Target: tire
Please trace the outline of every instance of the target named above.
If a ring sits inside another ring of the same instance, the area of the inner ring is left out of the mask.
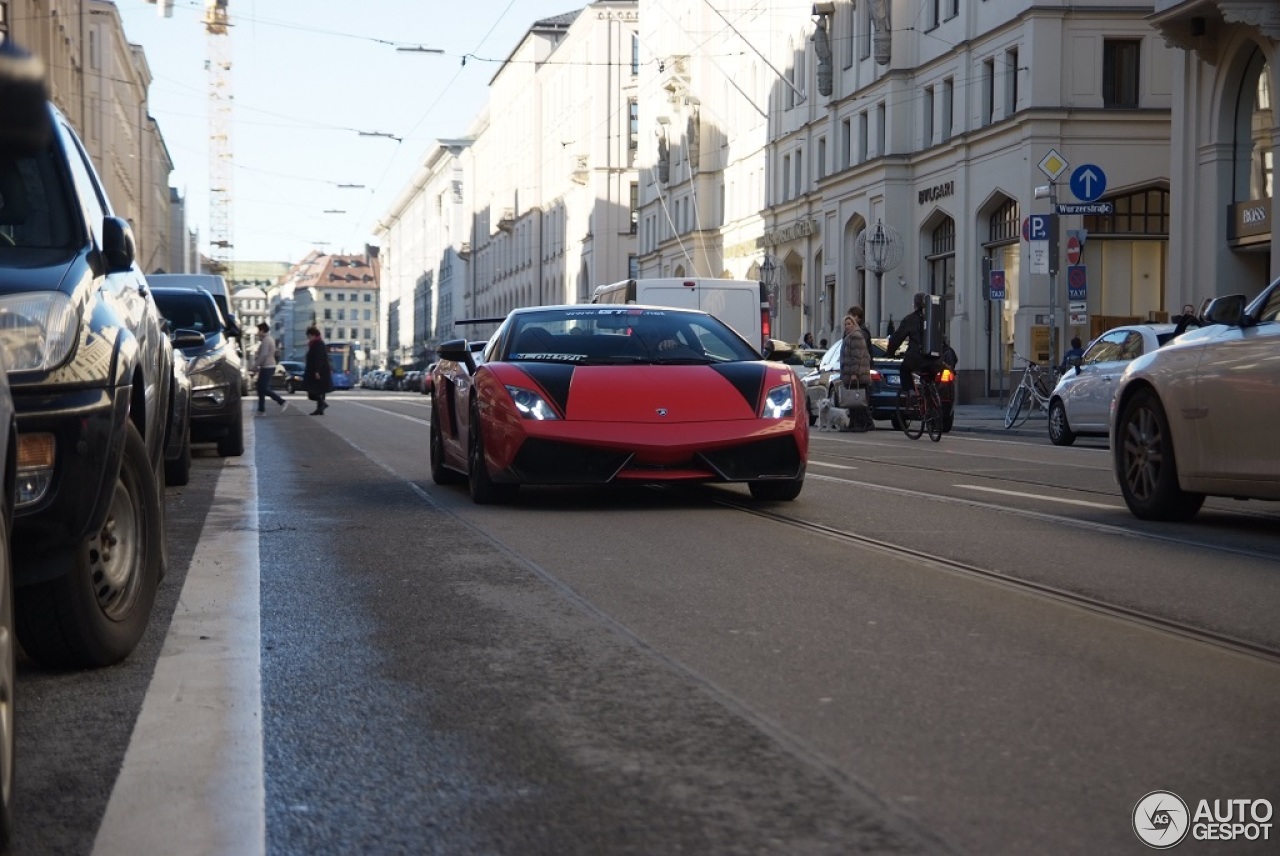
[[[18,589],[14,601],[17,635],[25,652],[35,661],[49,668],[88,668],[106,666],[122,661],[133,651],[147,628],[160,577],[163,539],[162,501],[143,441],[134,425],[127,423],[123,457],[106,518],[100,529],[82,543],[72,547],[68,562],[71,571],[58,578]]]
[[[469,491],[473,503],[481,505],[502,503],[514,497],[518,486],[493,483],[485,460],[482,431],[480,427],[478,410],[473,401],[471,417],[471,429],[469,445],[468,476]]]
[[[285,388],[287,393],[291,395],[296,393],[297,388],[293,380],[289,378],[286,382]]]
[[[923,421],[920,417],[918,403],[913,403],[910,391],[900,389],[898,396],[897,418],[902,431],[909,439],[919,439],[922,435],[924,428]]]
[[[429,430],[429,441],[430,469],[433,482],[438,485],[449,485],[458,484],[464,481],[464,477],[459,473],[447,467],[444,462],[443,440],[438,425],[439,416],[434,406],[431,411],[431,422]]]
[[[942,405],[936,387],[929,387],[925,394],[929,397],[929,418],[925,420],[929,438],[936,443],[942,439],[944,417],[941,409]]]
[[[791,501],[797,498],[803,488],[804,480],[803,475],[796,479],[753,481],[748,483],[748,487],[753,498],[760,501]]]
[[[1185,521],[1195,516],[1205,500],[1204,494],[1183,491],[1178,484],[1176,461],[1167,417],[1155,393],[1148,389],[1138,390],[1124,405],[1117,424],[1116,441],[1113,450],[1117,478],[1127,505],[1132,513],[1139,519],[1157,521]]]
[[[944,433],[949,433],[953,430],[955,414],[954,407],[947,410],[943,419],[943,424],[942,429]]]
[[[1010,429],[1023,423],[1029,414],[1029,399],[1027,391],[1024,387],[1019,386],[1014,391],[1007,405],[1004,417],[1004,428]]]
[[[1060,399],[1054,399],[1050,405],[1048,419],[1048,431],[1051,442],[1058,446],[1069,446],[1073,444],[1077,436],[1069,427],[1064,405]]]
[[[2,499],[3,509],[0,513],[0,624],[0,849],[4,849],[12,835],[12,808],[16,742],[15,735],[16,641],[14,629],[13,572],[10,552],[12,511],[10,496]],[[11,457],[7,466],[12,468],[16,465]]]
[[[244,451],[243,416],[243,410],[242,405],[237,411],[233,421],[227,430],[226,434],[217,440],[217,450],[219,455],[226,457],[237,457],[243,455]]]
[[[189,415],[185,422],[187,428],[179,457],[173,460],[165,460],[164,465],[165,484],[169,486],[184,486],[189,483],[192,458]]]

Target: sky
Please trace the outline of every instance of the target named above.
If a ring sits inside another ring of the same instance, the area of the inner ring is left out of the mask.
[[[535,21],[581,8],[587,3],[568,0],[229,0],[231,55],[234,261],[299,261],[313,248],[332,253],[358,253],[375,240],[372,229],[401,193],[436,140],[463,137],[487,101],[489,81]],[[169,180],[187,199],[188,228],[198,231],[201,252],[209,253],[209,79],[205,66],[208,50],[203,18],[204,0],[173,0],[171,17],[165,18],[147,0],[116,0],[127,40],[143,47],[152,77],[148,110],[157,121],[175,168]],[[442,49],[443,54],[401,51],[397,47]]]

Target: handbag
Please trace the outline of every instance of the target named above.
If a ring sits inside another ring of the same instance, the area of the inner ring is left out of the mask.
[[[867,405],[867,392],[866,388],[860,386],[852,388],[847,388],[842,385],[836,388],[836,406],[844,408],[865,408]]]

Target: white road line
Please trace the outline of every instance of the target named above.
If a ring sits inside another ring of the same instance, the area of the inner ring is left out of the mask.
[[[383,408],[357,402],[351,401],[342,403],[345,405],[352,405],[372,410],[382,415],[393,416],[426,425],[430,425],[430,420],[399,413]]]
[[[132,856],[163,853],[260,855],[265,853],[265,803],[261,691],[258,502],[252,419],[245,419],[245,455],[224,459],[213,503],[200,536],[185,583],[92,851],[93,856]]]
[[[856,470],[857,467],[831,463],[811,459],[807,462],[811,466],[817,466],[845,470]]]
[[[1122,510],[1123,506],[1116,504],[1109,504],[1024,492],[1006,490],[989,487],[975,485],[955,484],[956,488],[1022,498],[1027,498],[1049,502],[1109,510]]]

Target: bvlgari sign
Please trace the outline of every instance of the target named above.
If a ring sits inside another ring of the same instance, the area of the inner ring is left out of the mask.
[[[954,195],[955,190],[954,181],[947,181],[937,185],[923,189],[918,192],[918,204],[924,204]]]
[[[1270,240],[1273,227],[1272,209],[1272,199],[1262,198],[1234,204],[1229,209],[1229,240],[1236,244],[1250,244],[1263,242]]]

